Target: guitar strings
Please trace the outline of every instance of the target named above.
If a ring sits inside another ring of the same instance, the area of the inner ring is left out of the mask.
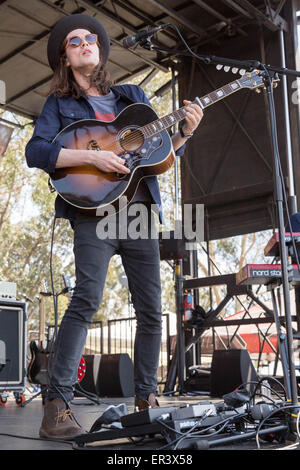
[[[115,148],[119,150],[120,147],[123,151],[122,143],[121,145],[122,140],[127,143],[130,144],[137,143],[138,136],[140,141],[141,132],[144,139],[145,137],[145,135],[139,130],[135,130],[127,137],[123,139],[114,139],[106,146],[102,147],[102,150],[109,150]]]
[[[129,136],[124,137],[126,138],[116,139],[112,140],[108,145],[101,148],[101,150],[113,151],[115,149],[117,153],[120,149],[123,150],[122,141],[123,141],[125,145],[136,145],[138,149],[139,148],[143,145],[144,142],[147,137],[141,130],[143,128],[140,128],[140,129],[132,131]],[[143,141],[142,143],[140,143],[141,139],[141,135],[142,135]],[[162,131],[158,131],[157,133],[161,132]],[[161,129],[164,130],[166,129]],[[156,134],[151,134],[154,135]]]
[[[147,131],[146,129],[148,125],[156,126],[158,121],[162,121],[168,119],[170,115],[168,115],[149,123],[138,129],[133,130],[128,137],[125,137],[124,141],[129,144],[135,143],[137,138],[138,138],[142,135],[143,139],[147,138],[147,136],[143,130],[144,128]],[[114,148],[113,146],[115,145],[120,146],[122,150],[123,148],[121,144],[122,138],[121,139],[117,139],[113,140],[112,141],[109,146],[110,147],[104,147],[101,149],[109,150],[110,148]],[[158,130],[154,133],[150,133],[149,137],[159,133],[163,130],[165,130],[175,124],[173,122],[168,124],[168,121],[167,120],[167,125],[168,127],[164,127],[163,129]],[[180,111],[184,111],[184,107],[182,107],[177,110],[172,113],[172,114],[179,113],[179,120],[177,116],[176,122],[185,118],[183,117],[185,116],[181,116]]]
[[[114,153],[122,153],[122,151],[126,151],[127,150],[123,148],[121,141],[124,140],[124,144],[129,145],[134,145],[138,148],[140,148],[143,143],[139,141],[141,141],[140,133],[136,133],[136,135],[131,135],[124,139],[116,139],[111,141],[108,145],[101,147],[101,150],[110,151],[114,151]],[[145,137],[143,134],[143,142],[144,142]],[[134,134],[135,130],[131,133]]]

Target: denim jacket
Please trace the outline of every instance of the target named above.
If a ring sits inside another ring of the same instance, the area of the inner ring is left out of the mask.
[[[83,94],[78,100],[71,97],[66,97],[60,98],[53,94],[48,97],[41,113],[36,122],[34,132],[26,147],[25,153],[28,166],[41,169],[50,174],[54,172],[56,165],[57,158],[62,147],[59,142],[52,142],[56,135],[68,125],[78,120],[87,119],[96,119],[95,112]],[[126,107],[130,104],[137,102],[144,103],[150,105],[149,101],[142,89],[138,86],[134,85],[120,85],[111,87],[116,97],[115,110],[115,115],[117,115]],[[72,221],[76,215],[76,208],[65,201],[58,195],[55,202],[56,217],[66,218]],[[159,210],[159,216],[161,223],[163,218],[160,192],[157,177],[151,176],[144,179],[148,187],[154,203],[156,204]],[[183,146],[177,153],[181,155],[184,150]]]

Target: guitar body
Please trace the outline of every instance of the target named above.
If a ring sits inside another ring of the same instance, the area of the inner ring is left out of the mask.
[[[39,347],[35,341],[31,341],[29,346],[31,354],[31,359],[29,364],[27,368],[27,375],[28,379],[32,384],[45,385],[49,385],[48,372],[48,351],[41,346]]]
[[[112,151],[125,160],[125,164],[130,170],[130,174],[110,173],[103,172],[91,165],[87,165],[56,169],[50,177],[53,186],[62,198],[72,205],[86,212],[90,209],[105,208],[111,204],[118,210],[119,200],[122,196],[127,197],[127,204],[132,200],[140,182],[144,177],[157,175],[166,172],[173,164],[175,158],[171,141],[167,129],[184,119],[186,111],[183,107],[159,119],[153,109],[148,105],[141,103],[128,105],[113,121],[105,122],[94,119],[86,119],[77,121],[63,129],[55,138],[53,142],[59,142],[64,148],[86,150]],[[228,84],[201,98],[196,98],[194,102],[204,109],[232,94],[243,88],[254,89],[264,86],[264,79],[259,71],[255,70],[250,73],[246,73],[243,77]]]
[[[106,173],[99,170],[95,167],[89,165],[55,169],[54,173],[50,175],[51,183],[62,198],[72,205],[82,209],[90,209],[103,208],[110,204],[117,206],[120,197],[125,196],[129,203],[134,196],[139,183],[144,177],[158,175],[168,170],[174,162],[173,148],[169,134],[166,129],[160,132],[147,138],[147,133],[141,128],[157,119],[157,115],[149,105],[138,103],[127,106],[113,121],[106,122],[93,119],[80,120],[66,127],[55,137],[54,142],[58,142],[65,148],[72,149],[103,150],[112,151],[120,157],[126,159],[126,166],[131,170],[130,174]]]
[[[39,347],[35,341],[31,341],[29,346],[31,354],[31,359],[29,364],[27,368],[27,377],[29,381],[33,384],[41,385],[42,386],[49,385],[48,361],[49,359],[49,351],[41,345]],[[83,356],[82,355],[77,371],[77,382],[79,383],[84,378],[86,371],[86,364]]]

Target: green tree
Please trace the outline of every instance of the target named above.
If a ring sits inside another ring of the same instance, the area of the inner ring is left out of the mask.
[[[31,135],[32,129],[29,125],[21,129],[16,128],[7,151],[1,160],[0,195],[0,233],[1,239],[0,254],[1,258],[0,273],[1,280],[17,283],[18,298],[25,298],[33,300],[28,302],[28,329],[36,330],[39,322],[38,298],[42,279],[46,280],[51,291],[51,284],[49,270],[51,235],[54,214],[53,207],[54,196],[49,192],[46,175],[37,170],[30,170],[27,166],[24,158],[25,146]],[[53,274],[55,282],[61,289],[61,273],[71,268],[70,258],[65,246],[70,244],[70,230],[66,225],[60,224],[55,235],[54,242],[56,246],[53,255]],[[53,319],[53,308],[48,301],[50,309],[48,318]],[[24,126],[29,123],[24,119],[19,118]]]

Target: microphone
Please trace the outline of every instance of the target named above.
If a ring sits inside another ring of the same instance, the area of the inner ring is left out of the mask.
[[[262,420],[272,413],[272,410],[273,412],[275,408],[272,404],[264,403],[260,403],[262,404],[257,404],[250,407],[250,413],[251,417],[255,420]]]
[[[168,27],[169,26],[168,24],[164,24],[156,27],[151,28],[147,30],[143,30],[138,33],[134,35],[128,36],[123,40],[123,47],[128,49],[129,48],[137,44],[138,44],[154,35],[155,34],[159,31]]]

